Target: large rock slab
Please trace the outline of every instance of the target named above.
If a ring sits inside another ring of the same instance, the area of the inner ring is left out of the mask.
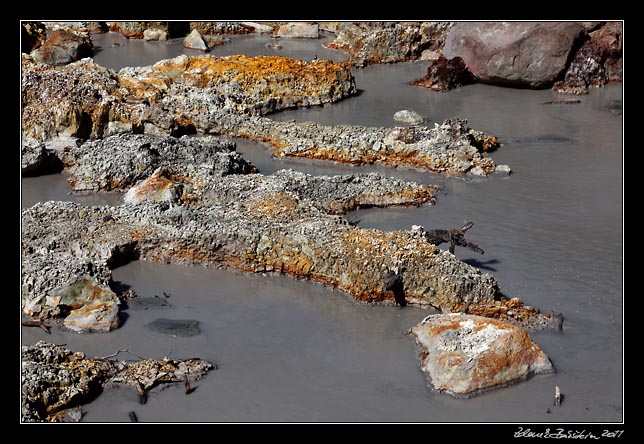
[[[576,41],[585,31],[584,25],[574,22],[458,22],[450,29],[442,53],[448,58],[461,57],[474,77],[482,82],[503,85],[536,88],[550,87],[566,68],[570,54]]]
[[[24,287],[39,272],[29,263],[39,257],[35,252],[50,246],[48,258],[53,261],[64,261],[68,250],[75,250],[75,256],[114,264],[136,259],[219,268],[229,268],[245,272],[276,272],[324,283],[343,290],[357,300],[372,303],[395,303],[395,295],[385,287],[390,270],[401,270],[406,304],[433,307],[445,312],[454,312],[468,307],[469,312],[497,318],[536,328],[560,326],[560,320],[523,304],[519,299],[507,299],[501,292],[493,276],[462,262],[450,253],[439,249],[417,230],[383,231],[353,226],[344,219],[327,213],[311,201],[288,191],[277,192],[259,187],[248,197],[210,205],[171,205],[144,201],[136,205],[128,204],[115,207],[87,207],[71,202],[49,202],[37,204],[22,211],[23,260],[23,306],[32,307],[45,296],[46,285]]]
[[[554,372],[553,366],[545,354],[523,329],[500,321],[483,317],[464,314],[442,314],[429,316],[411,330],[422,350],[421,355],[421,365],[433,389],[458,397],[468,397],[490,389],[501,387],[521,381],[534,374]]]

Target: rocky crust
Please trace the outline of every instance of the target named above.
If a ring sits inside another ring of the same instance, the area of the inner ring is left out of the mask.
[[[147,396],[147,392],[161,384],[199,379],[216,367],[212,363],[197,359],[178,360],[174,359],[147,359],[131,363],[114,359],[117,356],[88,358],[81,352],[73,352],[63,346],[40,341],[30,346],[23,345],[21,354],[22,374],[21,397],[21,421],[26,422],[79,422],[82,417],[81,406],[95,398],[105,387],[128,386],[138,391],[140,396]]]
[[[394,295],[385,289],[385,280],[391,270],[401,270],[407,303],[434,307],[446,313],[466,309],[471,313],[504,319],[529,327],[540,328],[560,325],[560,319],[526,306],[518,299],[506,300],[493,277],[460,261],[451,254],[434,246],[417,230],[382,231],[352,226],[343,219],[323,212],[312,202],[289,191],[276,192],[259,186],[244,199],[235,194],[235,200],[207,205],[174,205],[147,201],[115,207],[86,207],[70,202],[46,202],[23,210],[23,312],[36,318],[46,312],[47,298],[54,286],[42,259],[59,264],[68,257],[78,262],[81,258],[93,268],[104,270],[134,259],[228,268],[246,272],[277,272],[321,282],[339,288],[359,301],[395,303]],[[69,278],[69,267],[61,267],[67,274],[55,279]]]
[[[23,134],[40,141],[63,137],[103,137],[114,134],[131,132],[158,135],[179,135],[197,132],[239,136],[266,143],[273,148],[274,155],[328,160],[359,165],[378,162],[392,166],[405,166],[451,175],[466,173],[484,175],[495,171],[495,164],[483,153],[499,146],[495,138],[469,128],[464,120],[451,119],[433,127],[385,128],[342,125],[326,126],[314,123],[278,122],[262,116],[280,109],[331,103],[355,93],[355,81],[348,70],[328,61],[305,62],[279,57],[180,57],[142,68],[125,68],[117,74],[86,60],[58,68],[37,64],[27,57],[23,58]]]
[[[501,387],[521,381],[534,374],[554,372],[553,366],[545,354],[523,329],[500,321],[483,317],[463,314],[429,315],[418,325],[410,330],[421,347],[421,367],[426,374],[431,385],[436,391],[444,392],[456,397],[469,397],[491,389]]]
[[[348,53],[350,57],[348,64],[358,66],[381,63],[391,63],[437,57],[441,54],[443,45],[448,31],[453,24],[449,22],[339,22],[333,28],[336,34],[335,39],[331,42],[324,44],[328,47],[342,50]]]

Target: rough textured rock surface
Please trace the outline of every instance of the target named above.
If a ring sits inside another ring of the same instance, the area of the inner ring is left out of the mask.
[[[411,85],[423,86],[438,91],[446,91],[468,84],[475,82],[472,76],[469,72],[462,58],[456,57],[450,59],[440,56],[428,69],[427,74],[421,78],[411,82]]]
[[[359,66],[380,63],[392,63],[419,59],[424,51],[430,51],[440,54],[448,31],[453,24],[449,22],[341,22],[335,28],[336,38],[324,46],[342,50],[348,53],[350,57],[349,63]]]
[[[130,131],[161,135],[178,135],[195,132],[222,134],[244,137],[271,145],[276,156],[306,157],[354,164],[381,163],[419,168],[446,174],[459,174],[471,171],[487,174],[494,171],[494,162],[482,153],[499,146],[495,138],[469,128],[463,120],[452,119],[434,127],[396,128],[373,128],[347,125],[325,126],[314,123],[277,122],[267,118],[251,116],[266,114],[280,109],[334,102],[355,92],[355,82],[349,71],[334,63],[321,61],[305,62],[278,57],[191,57],[182,56],[142,68],[125,68],[117,74],[86,60],[60,68],[50,68],[34,63],[27,57],[23,59],[23,134],[39,141],[59,137],[98,137]]]
[[[73,32],[66,30],[57,30],[49,33],[47,38],[41,46],[31,52],[31,55],[35,61],[52,65],[61,65],[77,61],[83,58],[92,56],[94,48],[90,37],[88,33],[83,34]]]
[[[193,29],[183,41],[183,45],[185,48],[199,50],[206,52],[210,50],[210,48],[198,30]]]
[[[87,32],[96,33],[103,33],[109,31],[109,27],[106,22],[74,21],[65,21],[61,22],[51,21],[42,22],[46,27],[46,28],[53,31],[62,29],[74,32],[89,33]]]
[[[255,167],[243,159],[236,151],[233,143],[210,137],[195,138],[184,136],[179,138],[126,134],[120,134],[87,142],[71,150],[67,156],[67,164],[74,163],[69,169],[70,176],[68,180],[74,191],[96,191],[125,190],[139,181],[148,177],[159,168],[171,168],[178,177],[190,175],[191,169],[200,168],[205,176],[221,176],[231,174],[248,174],[256,171]]]
[[[315,39],[319,38],[319,26],[317,23],[305,22],[289,22],[280,26],[277,31],[277,35],[280,37],[289,38],[311,38]]]
[[[395,167],[408,167],[450,175],[455,175],[477,171],[483,175],[495,172],[495,163],[484,153],[495,149],[500,145],[496,138],[470,128],[465,120],[453,118],[431,128],[426,126],[384,128],[349,125],[324,126],[314,122],[278,122],[262,117],[245,118],[232,114],[223,118],[211,119],[208,125],[213,133],[242,137],[261,142],[272,147],[274,156],[299,157],[333,161],[358,165],[380,163]]]
[[[22,177],[35,176],[48,174],[59,173],[63,168],[63,163],[55,153],[51,150],[46,148],[44,144],[32,143],[27,143],[23,140],[21,151],[21,173]]]
[[[162,29],[153,28],[149,28],[144,30],[143,35],[143,39],[147,41],[151,41],[168,40],[168,34],[166,30]]]
[[[73,352],[63,346],[40,341],[32,345],[23,345],[21,353],[22,374],[21,393],[21,420],[25,422],[58,422],[70,417],[79,422],[82,417],[80,406],[92,400],[105,388],[119,386],[136,387],[144,393],[160,384],[199,379],[216,367],[211,363],[197,359],[182,360],[166,359],[149,359],[131,363],[108,358],[88,358],[81,352]]]
[[[588,87],[601,86],[609,82],[622,80],[622,22],[607,22],[599,24],[597,28],[591,31],[574,55],[562,81],[555,83],[554,89],[563,93],[583,94],[587,92]]]
[[[144,36],[144,31],[148,29],[156,29],[162,31],[168,32],[168,22],[107,22],[110,31],[115,32],[119,32],[126,38],[142,39]]]
[[[505,299],[493,277],[460,261],[448,252],[440,250],[415,230],[403,230],[388,232],[352,226],[342,218],[328,214],[309,201],[292,192],[265,192],[259,188],[247,198],[207,206],[144,202],[116,207],[86,207],[70,202],[46,202],[23,210],[23,311],[45,296],[40,291],[47,288],[47,276],[42,275],[42,267],[32,267],[29,262],[40,256],[34,252],[46,249],[50,260],[59,263],[70,256],[69,251],[74,251],[74,261],[84,257],[89,263],[114,264],[137,258],[162,262],[230,268],[246,272],[277,272],[321,282],[341,289],[360,301],[393,303],[395,296],[383,288],[388,271],[394,269],[405,270],[402,276],[407,303],[435,307],[444,312],[462,310],[467,304],[470,313],[500,318],[535,328],[552,327],[559,322],[554,316],[540,313],[517,299]],[[38,280],[39,286],[27,284]]]
[[[64,325],[73,331],[82,332],[106,332],[118,327],[119,323],[118,315],[119,301],[115,293],[107,286],[99,284],[88,276],[82,276],[64,285],[49,292],[44,302],[39,304],[42,308],[38,317],[58,317],[65,316]]]
[[[121,132],[141,132],[164,135],[178,135],[195,132],[195,128],[208,133],[207,123],[221,110],[247,114],[264,114],[291,107],[318,105],[334,102],[355,93],[355,81],[348,70],[337,64],[327,61],[306,62],[280,57],[250,57],[244,56],[214,57],[210,56],[196,57],[181,56],[142,68],[125,68],[118,73],[104,68],[87,59],[58,68],[36,63],[28,56],[23,56],[22,84],[23,134],[40,141],[71,136],[83,138],[100,137]]]
[[[550,87],[565,70],[571,52],[577,39],[586,31],[580,23],[572,22],[460,22],[451,27],[442,52],[448,58],[461,57],[474,77],[482,82],[504,85],[537,88]]]
[[[189,25],[190,31],[197,29],[202,35],[229,34],[247,34],[255,32],[255,27],[244,22],[228,22],[225,21],[221,22],[190,22]]]
[[[421,365],[433,389],[458,397],[468,397],[484,391],[508,385],[525,379],[534,374],[554,372],[552,364],[538,345],[534,343],[524,329],[497,320],[464,314],[443,314],[429,316],[411,330],[421,348]]]
[[[430,185],[421,185],[383,176],[375,173],[365,174],[326,176],[313,176],[291,170],[281,170],[268,176],[259,174],[224,176],[201,174],[203,170],[192,169],[187,174],[185,169],[180,173],[172,167],[158,169],[147,179],[132,187],[123,198],[126,203],[138,203],[146,200],[182,204],[213,205],[248,199],[259,193],[293,193],[300,199],[311,201],[317,207],[330,214],[344,214],[357,208],[380,207],[399,205],[416,205],[435,202],[432,194],[437,188]],[[190,193],[185,192],[186,187],[190,187]]]
[[[395,121],[412,125],[417,125],[423,123],[426,119],[425,117],[414,111],[410,110],[401,110],[394,113],[393,118]]]

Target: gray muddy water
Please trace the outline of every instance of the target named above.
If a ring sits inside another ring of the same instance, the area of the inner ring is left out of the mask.
[[[383,166],[355,167],[323,162],[271,158],[267,147],[238,139],[238,150],[267,174],[286,167],[314,174],[374,171],[441,186],[435,206],[360,210],[347,216],[365,226],[389,230],[421,225],[427,228],[450,228],[472,219],[475,223],[467,237],[485,250],[484,256],[462,249],[455,252],[459,258],[496,276],[505,295],[518,297],[544,311],[563,312],[565,320],[563,332],[538,332],[531,334],[549,356],[558,372],[462,401],[431,392],[420,369],[414,340],[404,332],[431,312],[414,308],[374,307],[353,302],[346,295],[320,285],[280,276],[242,275],[224,271],[138,262],[114,270],[114,279],[130,286],[143,298],[170,292],[170,308],[128,311],[124,327],[107,334],[80,335],[54,328],[51,337],[34,328],[22,328],[23,344],[45,339],[94,355],[107,355],[124,348],[146,357],[201,357],[216,362],[220,367],[195,384],[197,390],[187,397],[179,386],[152,393],[147,405],[139,405],[134,390],[110,390],[85,407],[83,421],[128,421],[128,411],[135,411],[140,421],[367,421],[492,422],[611,422],[623,419],[623,160],[622,147],[621,84],[593,90],[574,105],[543,104],[560,96],[550,91],[515,90],[475,84],[442,94],[406,84],[424,73],[429,63],[406,63],[353,70],[361,94],[331,106],[283,112],[270,117],[277,119],[311,120],[329,124],[394,125],[392,114],[399,109],[412,109],[437,122],[452,116],[467,118],[473,127],[495,135],[507,143],[491,155],[497,164],[508,164],[514,172],[509,177],[447,178],[411,170],[393,170]],[[95,58],[106,66],[119,67],[132,61],[154,63],[153,54],[172,57],[165,52],[150,52],[152,42],[130,41],[127,45],[103,50]],[[61,175],[22,180],[23,206],[45,199],[78,199],[65,193]],[[200,334],[190,337],[167,337],[145,327],[156,318],[199,320]],[[274,50],[265,47],[266,36],[244,36],[217,50],[253,54]],[[319,41],[288,41],[295,49],[287,51],[284,38],[282,56],[325,58]],[[566,399],[558,409],[552,406],[554,387],[559,386]],[[110,33],[100,39],[118,38]]]

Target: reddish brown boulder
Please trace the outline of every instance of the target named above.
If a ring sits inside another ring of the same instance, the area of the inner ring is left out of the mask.
[[[441,55],[428,69],[427,74],[422,78],[412,81],[410,84],[429,88],[438,91],[447,91],[463,85],[473,83],[474,80],[461,57],[455,57],[450,60]]]
[[[567,70],[563,81],[555,83],[554,89],[562,93],[583,94],[587,92],[587,88],[591,86],[601,86],[611,81],[622,81],[622,22],[607,22],[589,34],[586,39],[576,52]]]
[[[566,68],[569,57],[575,43],[586,29],[579,23],[573,22],[459,22],[450,29],[443,50],[444,56],[450,58],[461,56],[470,72],[481,82],[511,86],[537,88],[550,87]]]
[[[93,46],[90,36],[61,29],[51,32],[45,42],[38,48],[31,52],[31,55],[35,61],[52,65],[64,65],[93,55]]]

